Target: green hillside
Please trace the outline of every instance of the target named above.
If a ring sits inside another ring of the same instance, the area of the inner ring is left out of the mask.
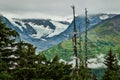
[[[88,31],[88,57],[91,58],[89,57],[94,57],[98,54],[107,54],[110,48],[113,50],[113,54],[114,53],[118,56],[120,57],[120,16],[115,16],[115,17],[104,21],[97,25],[93,27],[93,28]],[[60,56],[59,57],[63,59],[69,61],[67,60],[71,60],[73,55],[73,51],[72,40],[68,40],[66,41],[65,41],[47,50],[42,52],[44,54],[45,54],[48,59],[49,59],[53,58],[56,54]],[[82,35],[82,55],[84,55],[84,32]],[[78,49],[78,53],[79,55],[79,51]]]

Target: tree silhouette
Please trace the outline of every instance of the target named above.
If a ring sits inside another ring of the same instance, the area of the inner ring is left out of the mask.
[[[16,31],[11,29],[7,27],[5,23],[2,22],[2,19],[0,19],[0,76],[1,74],[0,79],[5,80],[9,80],[13,77],[9,74],[11,73],[11,69],[10,68],[15,66],[12,66],[13,61],[14,63],[15,58],[13,57],[14,51],[13,45],[15,42],[16,37],[15,39],[15,37],[19,36],[17,32]]]
[[[120,80],[120,75],[119,77],[120,73],[120,66],[119,66],[117,61],[115,57],[112,53],[112,52],[111,48],[106,59],[104,63],[107,67],[107,70],[106,68],[105,73],[103,77],[103,80]]]

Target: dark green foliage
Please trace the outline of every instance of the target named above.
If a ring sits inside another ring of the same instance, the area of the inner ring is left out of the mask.
[[[96,76],[97,80],[101,80],[103,75],[104,75],[104,70],[106,69],[102,68],[97,68],[95,69],[91,69],[91,72]]]
[[[6,26],[2,21],[0,18],[0,76],[1,74],[0,79],[5,80],[11,80],[13,78],[10,73],[11,73],[11,71],[10,67],[14,67],[12,66],[12,62],[16,59],[12,57],[10,57],[14,54],[14,50],[13,45],[15,42],[15,37],[18,36],[17,32],[7,27]]]
[[[13,42],[14,43],[16,35],[17,36],[18,36],[17,32],[13,30],[9,29],[11,28],[6,27],[6,26],[1,20],[0,18],[0,52],[7,50],[4,48],[11,46],[12,46]],[[7,49],[8,51],[10,50],[8,49]],[[11,38],[11,39],[10,40],[10,38]]]
[[[71,79],[70,74],[72,69],[70,64],[69,66],[68,64],[63,62],[59,62],[59,58],[60,57],[56,56],[51,60],[47,60],[45,56],[46,55],[41,54],[39,55],[35,55],[35,49],[37,49],[33,47],[33,45],[27,43],[21,42],[23,41],[17,42],[15,41],[16,37],[17,36],[18,36],[17,32],[8,28],[5,24],[0,21],[0,80],[68,80],[66,79],[70,80]]]
[[[0,75],[0,80],[13,80],[13,77],[11,75],[4,72],[5,73],[1,72]]]
[[[35,58],[35,48],[30,44],[22,42],[18,42],[18,44],[15,40],[18,35],[17,32],[7,27],[6,26],[2,21],[1,19],[0,21],[0,73],[1,77],[0,75],[0,80],[2,79],[3,80],[13,80],[13,77],[16,80],[18,80],[18,75],[19,76],[21,76],[20,75],[24,77],[25,75],[26,79],[30,74],[32,75],[33,74],[32,70],[33,72],[33,65],[35,68],[35,62],[34,64]],[[23,79],[25,78],[21,79],[23,77],[19,77],[20,79],[19,80],[25,80]],[[23,74],[24,73],[26,74]],[[27,74],[27,77],[26,76]]]
[[[30,80],[36,76],[35,74],[37,73],[35,73],[36,69],[35,68],[23,67],[24,68],[19,68],[19,69],[13,72],[14,78],[16,80]]]
[[[16,56],[18,57],[16,61],[17,65],[12,74],[13,76],[14,74],[14,79],[20,80],[29,80],[35,77],[36,65],[35,60],[36,62],[35,48],[34,49],[33,45],[26,43],[22,42],[18,42],[20,43],[15,44],[16,48],[17,48],[15,52]],[[18,78],[19,76],[19,79]]]
[[[57,55],[55,56],[56,52],[58,54],[55,50],[49,50],[53,52],[54,53],[53,54],[45,55],[43,54],[35,55],[35,49],[36,49],[33,45],[26,43],[22,41],[16,42],[16,37],[19,36],[16,31],[9,29],[0,19],[0,80],[74,80],[76,76],[75,74],[74,76],[74,71],[71,64],[70,66],[68,63],[60,62],[59,56],[62,57],[66,58],[66,60],[70,60],[67,55],[69,55],[71,56],[72,49],[72,45],[68,45],[72,42],[68,42],[67,45],[61,44],[57,50],[59,52],[59,50],[58,50],[60,47],[64,47],[64,49],[60,48],[61,52],[60,55]],[[118,66],[117,58],[114,57],[111,51],[110,51],[108,56],[106,59],[105,64],[108,68],[105,70],[105,74],[103,78],[103,80],[120,80],[120,66]],[[78,76],[77,75],[77,80],[97,80],[96,75],[94,75],[88,67],[84,67],[83,65],[85,64],[81,63],[79,67]],[[105,45],[109,44],[103,41],[102,42],[98,40],[97,46],[96,44],[89,44],[91,45],[98,48],[97,50],[100,54],[100,50],[99,46],[105,48],[104,46],[101,46],[101,44],[105,44]],[[120,51],[118,50],[120,49],[118,45],[115,52],[119,53],[116,55],[119,55]],[[51,59],[47,59],[46,56],[49,56],[53,58]],[[70,54],[66,52],[69,51],[70,53]],[[65,56],[64,53],[67,53]],[[112,43],[110,46],[112,45],[113,47]],[[55,58],[53,55],[54,54]],[[98,78],[98,75],[97,76]]]
[[[93,74],[89,68],[84,66],[80,66],[79,69],[79,80],[96,80],[96,76]]]
[[[111,50],[110,49],[107,59],[106,57],[106,61],[104,63],[107,67],[108,69],[113,70],[115,69],[114,65],[115,67],[115,57],[113,55]]]
[[[66,64],[63,62],[59,62],[59,60],[58,56],[55,56],[53,60],[52,61],[48,61],[44,62],[44,61],[40,64],[37,66],[37,78],[41,79],[40,78],[42,79],[49,80],[51,79],[52,80],[66,80],[66,79],[70,80],[71,79],[70,74],[72,70],[71,67],[71,65]]]
[[[106,68],[105,73],[103,77],[103,80],[120,80],[120,75],[119,77],[120,73],[120,66],[118,64],[117,60],[114,55],[113,56],[111,49],[108,54],[108,56],[105,61],[104,63],[107,67],[107,70]]]

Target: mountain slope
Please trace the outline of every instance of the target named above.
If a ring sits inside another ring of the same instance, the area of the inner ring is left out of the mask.
[[[104,20],[100,23],[94,26],[90,29],[89,28],[88,35],[88,55],[89,59],[90,57],[92,58],[96,56],[98,54],[107,54],[110,48],[112,49],[114,53],[117,53],[117,56],[120,57],[120,21],[119,23],[120,19],[120,15],[118,15],[114,17],[106,20]],[[51,48],[46,51],[42,52],[44,54],[50,59],[57,54],[61,57],[59,58],[61,58],[68,61],[71,60],[72,60],[73,56],[73,50],[72,41],[70,40],[66,40],[68,41],[65,41],[61,43],[60,44],[55,46]],[[82,35],[82,53],[84,56],[84,32]]]
[[[36,48],[37,46],[36,51],[39,52],[40,52],[52,47],[53,46],[58,44],[61,43],[61,42],[69,39],[72,38],[73,32],[73,22],[70,24],[69,22],[63,21],[57,21],[49,19],[24,19],[12,18],[8,18],[1,16],[2,17],[4,22],[6,23],[8,27],[12,28],[12,29],[17,31],[20,35],[22,41],[23,39],[23,41],[33,44]],[[93,26],[99,23],[104,20],[111,18],[116,15],[112,14],[99,14],[97,15],[90,15],[89,18],[90,23],[89,27],[88,25],[89,29]],[[84,24],[85,26],[84,20],[84,16],[77,16],[76,19],[77,30],[78,32],[80,27],[81,28],[81,32],[85,31],[84,30]],[[79,36],[79,31],[78,34]]]
[[[12,28],[12,29],[17,31],[19,34],[22,40],[24,41],[32,44],[36,47],[37,47],[37,52],[45,50],[59,43],[65,39],[64,37],[59,39],[60,38],[56,39],[57,38],[56,36],[58,35],[67,29],[67,28],[70,23],[65,21],[56,21],[48,19],[20,19],[14,18],[10,19],[3,16],[0,16],[2,18],[3,22],[5,22],[6,23],[8,27]]]

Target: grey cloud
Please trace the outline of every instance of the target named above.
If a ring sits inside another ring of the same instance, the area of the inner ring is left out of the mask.
[[[74,4],[76,7],[76,13],[79,14],[84,14],[84,8],[88,8],[89,13],[110,12],[120,12],[120,0],[0,0],[0,11],[12,12],[16,13],[21,12],[25,13],[28,12],[36,12],[55,15],[61,16],[65,16],[73,14],[72,13],[72,9],[69,7]]]

